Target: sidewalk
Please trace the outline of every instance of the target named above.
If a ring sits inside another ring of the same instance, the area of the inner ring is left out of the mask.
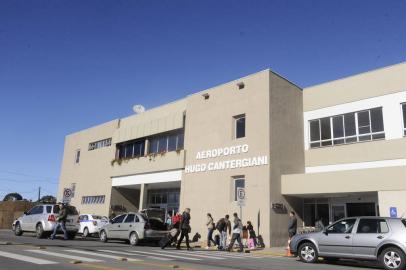
[[[250,250],[246,248],[245,249],[245,250],[249,250],[252,254],[276,256],[286,256],[286,247],[267,247],[263,248],[258,248],[254,250]],[[205,248],[206,244],[205,242],[199,241],[200,242],[191,243],[191,246],[196,248],[194,249],[196,250],[206,250]],[[216,248],[214,247],[212,247],[208,250],[216,250]],[[182,248],[184,245],[184,243],[182,243]]]

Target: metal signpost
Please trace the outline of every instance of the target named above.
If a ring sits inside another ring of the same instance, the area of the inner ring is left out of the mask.
[[[62,202],[68,204],[72,201],[71,200],[73,193],[71,188],[64,188],[63,194],[63,198]]]
[[[245,188],[241,187],[237,187],[237,204],[240,208],[240,218],[242,221],[242,207],[245,206]]]

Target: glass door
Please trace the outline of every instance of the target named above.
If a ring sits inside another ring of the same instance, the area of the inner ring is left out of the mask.
[[[331,221],[334,222],[342,218],[346,217],[346,205],[344,204],[332,204],[331,207]]]

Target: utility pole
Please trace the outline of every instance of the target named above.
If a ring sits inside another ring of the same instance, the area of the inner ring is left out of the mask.
[[[38,202],[40,200],[41,196],[41,187],[39,187],[38,192]]]

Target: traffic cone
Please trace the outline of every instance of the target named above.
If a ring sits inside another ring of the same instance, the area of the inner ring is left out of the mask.
[[[286,256],[289,257],[293,257],[293,255],[290,251],[290,237],[288,240],[288,244],[286,250]]]

